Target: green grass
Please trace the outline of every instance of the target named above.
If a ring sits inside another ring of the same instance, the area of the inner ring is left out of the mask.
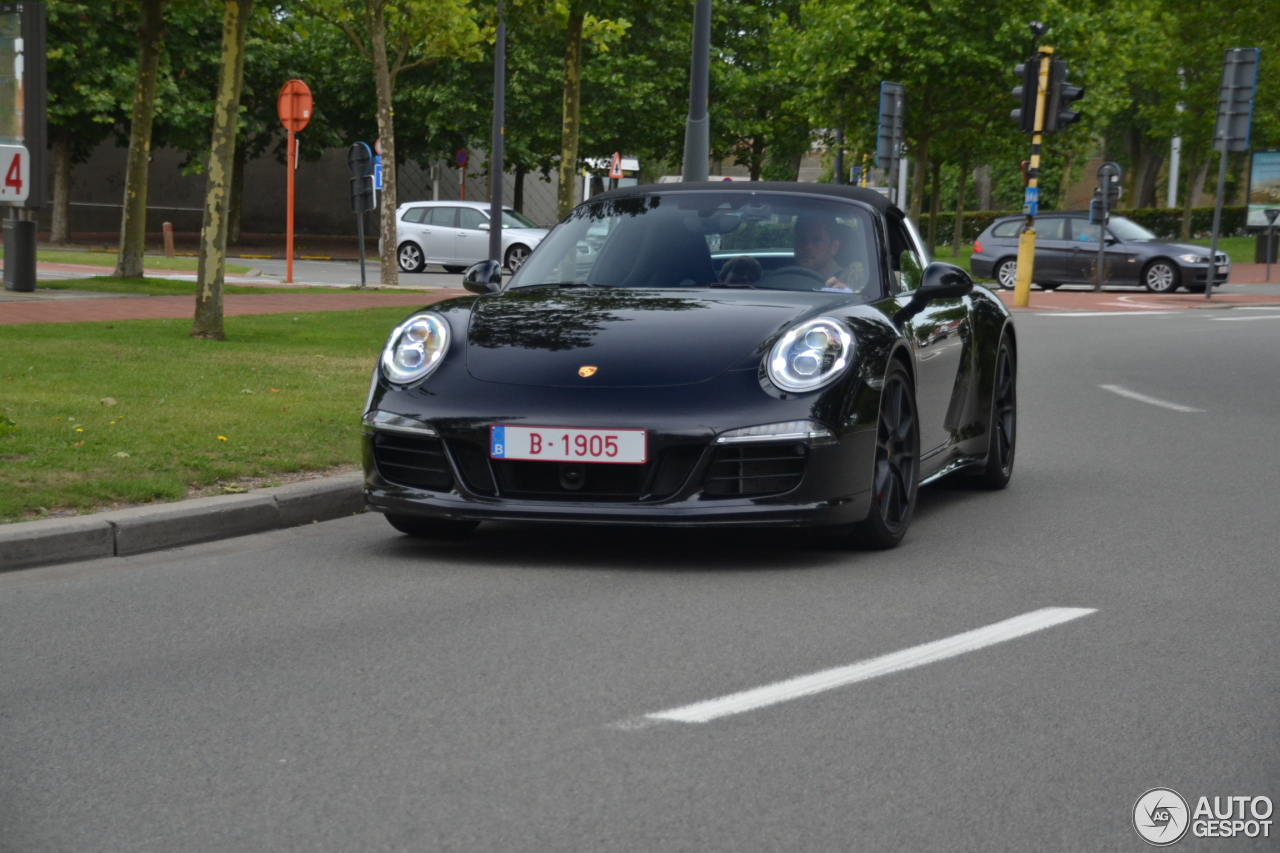
[[[1246,263],[1254,263],[1256,238],[1252,236],[1244,237],[1228,237],[1220,238],[1218,245],[1219,250],[1227,253],[1233,264]],[[1210,246],[1211,241],[1206,239],[1194,239],[1196,240],[1184,241],[1194,245]]]
[[[41,262],[110,267],[115,268],[117,253],[68,251],[38,249],[37,260]],[[195,272],[198,268],[198,259],[182,257],[171,258],[149,255],[144,257],[144,267],[152,269]],[[226,274],[243,274],[249,272],[251,268],[245,265],[228,263],[225,267]],[[0,248],[0,259],[4,251]]]
[[[58,280],[40,280],[37,288],[102,292],[131,293],[153,295],[195,295],[196,283],[192,281],[182,281],[158,278],[132,279],[119,279],[108,276],[98,276],[89,278]],[[252,286],[225,284],[223,289],[225,294],[337,293],[359,291],[357,287],[300,287]],[[382,288],[367,288],[366,291],[376,291]]]
[[[0,519],[11,521],[38,514],[40,507],[86,510],[115,503],[181,499],[189,484],[206,485],[220,479],[322,469],[359,461],[359,416],[376,356],[390,329],[410,310],[396,307],[353,311],[226,318],[227,342],[191,340],[189,319],[0,326]]]

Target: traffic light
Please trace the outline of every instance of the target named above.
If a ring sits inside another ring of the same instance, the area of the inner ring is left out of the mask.
[[[1068,108],[1071,103],[1083,97],[1086,91],[1081,87],[1071,85],[1067,79],[1068,67],[1064,60],[1055,59],[1051,62],[1049,86],[1046,103],[1044,126],[1044,132],[1057,132],[1078,121],[1081,114]]]
[[[1011,112],[1011,118],[1018,123],[1021,131],[1028,133],[1035,133],[1034,127],[1040,62],[1040,56],[1036,55],[1015,66],[1014,72],[1022,82],[1012,90],[1012,95],[1020,101],[1021,107]]]

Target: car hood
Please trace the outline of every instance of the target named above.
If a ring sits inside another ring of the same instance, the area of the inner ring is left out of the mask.
[[[467,345],[467,369],[475,379],[521,385],[584,387],[642,387],[684,385],[706,381],[724,372],[798,317],[813,309],[814,302],[789,293],[732,293],[721,298],[716,293],[603,289],[530,288],[477,299],[470,321]],[[587,367],[596,368],[585,377],[579,372]]]

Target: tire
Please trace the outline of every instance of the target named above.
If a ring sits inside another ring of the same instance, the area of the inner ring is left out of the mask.
[[[875,460],[873,471],[871,503],[866,520],[854,525],[850,535],[853,543],[868,549],[881,550],[897,546],[906,533],[915,509],[919,488],[919,422],[913,386],[905,368],[895,360],[888,371],[883,388],[877,425]]]
[[[1142,282],[1148,291],[1155,293],[1172,293],[1177,291],[1180,283],[1180,272],[1176,265],[1166,259],[1156,259],[1147,264],[1142,273]]]
[[[993,270],[993,277],[1001,289],[1013,290],[1016,283],[1016,258],[1006,258],[997,262]]]
[[[1061,286],[1061,282],[1049,282],[1045,283],[1040,283],[1039,286],[1045,291],[1052,291],[1056,289]]]
[[[966,478],[970,483],[981,488],[996,490],[1006,488],[1012,476],[1016,452],[1016,416],[1017,412],[1016,385],[1016,359],[1011,341],[1007,334],[1002,337],[997,354],[995,372],[993,380],[991,417],[988,426],[989,438],[986,464],[981,471]]]
[[[455,539],[462,538],[476,529],[480,522],[472,521],[449,520],[392,514],[386,514],[385,518],[396,530],[413,538],[422,539]]]
[[[450,265],[443,265],[446,272],[456,274],[464,272],[467,268],[466,266]]]
[[[425,257],[421,249],[416,243],[409,241],[402,242],[397,251],[398,264],[401,271],[411,273],[420,272],[425,265]]]
[[[531,251],[528,247],[521,244],[514,244],[507,251],[504,260],[505,267],[513,274],[520,268],[528,257]]]
[[[1205,292],[1205,284],[1186,284],[1186,290],[1191,293],[1202,294]]]

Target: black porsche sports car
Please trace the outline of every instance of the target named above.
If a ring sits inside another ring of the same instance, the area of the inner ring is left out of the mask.
[[[927,261],[920,239],[902,212],[872,190],[834,185],[742,182],[637,186],[598,195],[566,215],[504,287],[497,264],[477,264],[464,277],[472,296],[444,301],[412,314],[390,334],[374,374],[363,418],[366,502],[403,533],[425,537],[467,533],[483,520],[662,525],[768,525],[832,527],[871,547],[891,547],[910,524],[920,485],[954,473],[991,488],[1006,486],[1013,469],[1016,431],[1016,337],[1009,311],[958,267]]]

